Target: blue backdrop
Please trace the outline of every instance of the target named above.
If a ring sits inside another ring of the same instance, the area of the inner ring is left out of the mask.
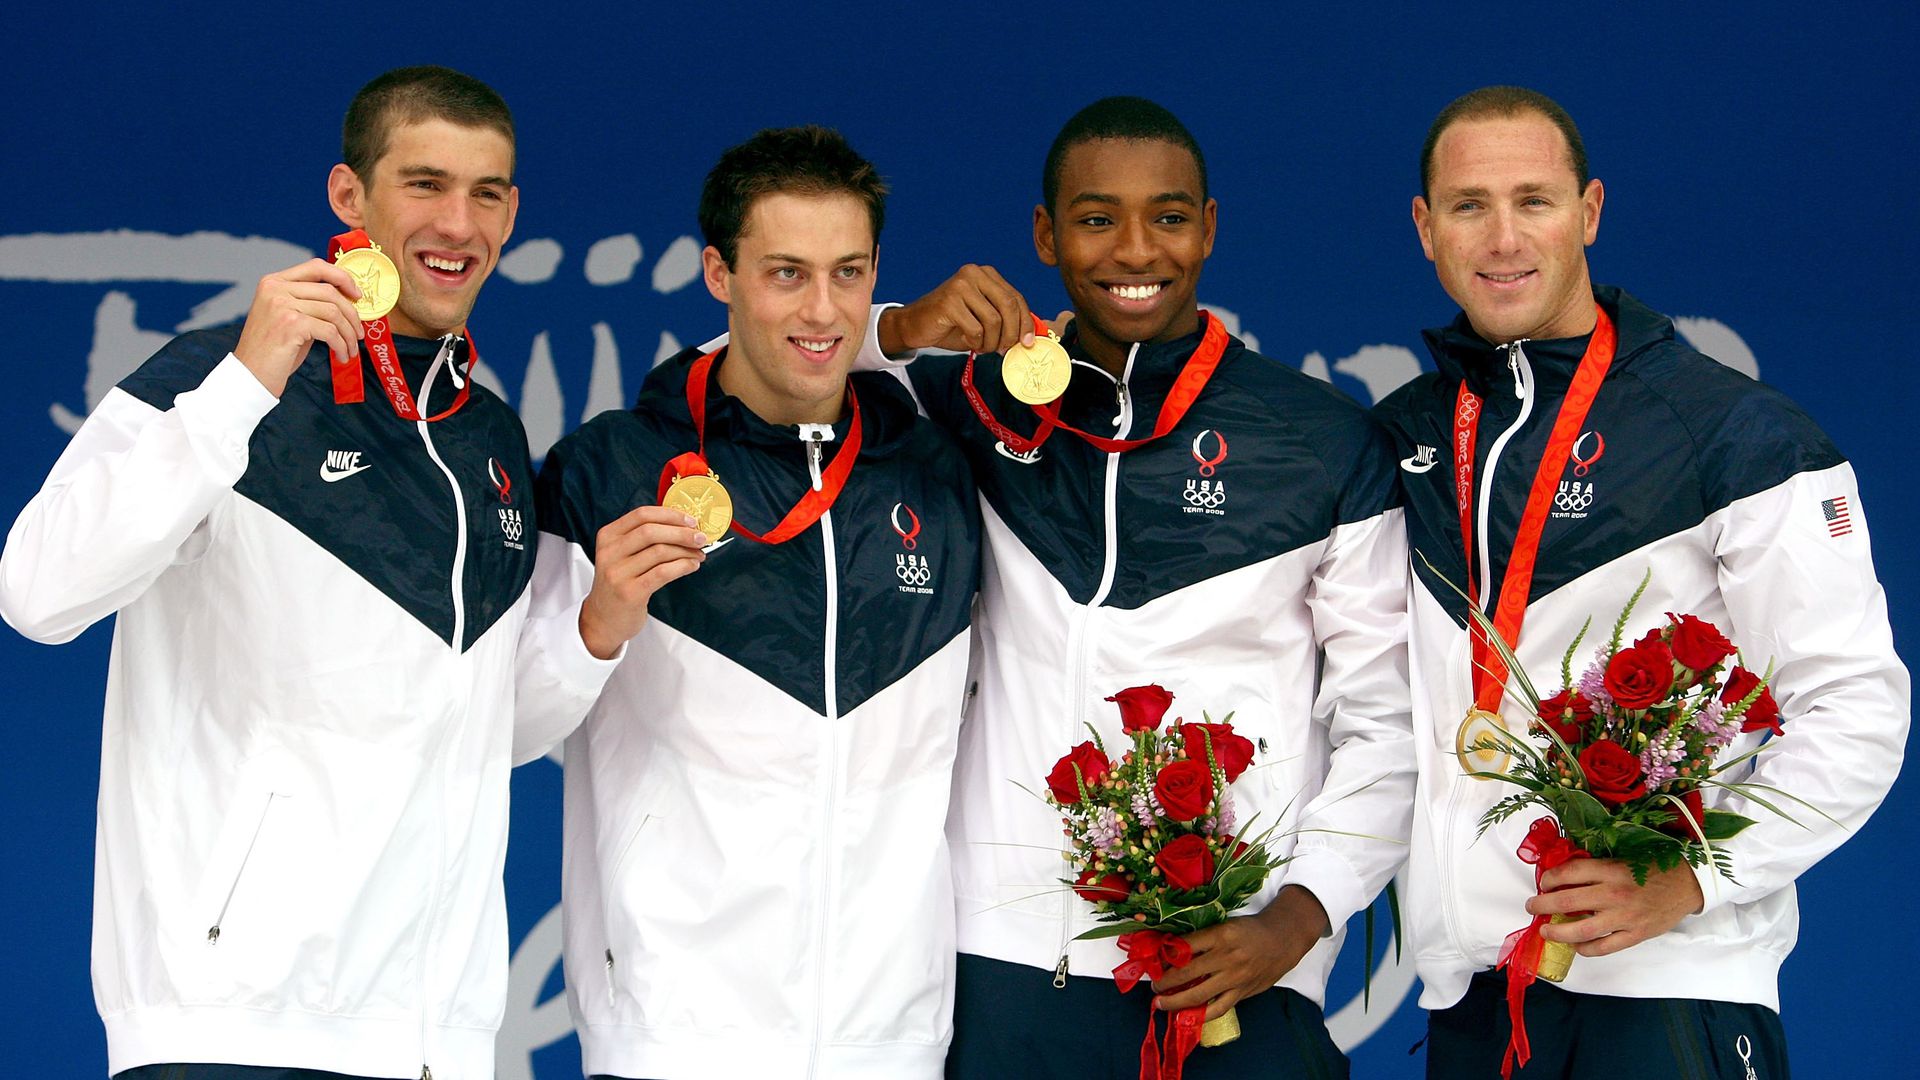
[[[372,74],[403,63],[446,62],[489,80],[510,101],[520,126],[520,226],[473,322],[492,380],[522,411],[536,455],[589,414],[627,401],[656,357],[722,328],[722,312],[697,281],[694,208],[701,176],[720,151],[759,127],[816,121],[839,126],[893,181],[879,293],[915,298],[964,261],[992,262],[1049,313],[1064,303],[1056,278],[1033,258],[1028,229],[1044,148],[1063,119],[1092,98],[1121,91],[1155,97],[1186,119],[1207,152],[1221,230],[1200,294],[1262,351],[1371,402],[1427,364],[1416,331],[1452,315],[1408,222],[1418,146],[1431,115],[1458,93],[1492,81],[1533,85],[1561,99],[1580,123],[1608,198],[1593,270],[1675,316],[1695,345],[1784,389],[1809,409],[1855,462],[1900,645],[1920,629],[1920,586],[1907,548],[1919,523],[1908,490],[1916,380],[1906,339],[1920,211],[1911,193],[1920,111],[1909,56],[1920,26],[1909,3],[1850,12],[1755,5],[1660,12],[1545,5],[1234,11],[1111,3],[1072,9],[992,0],[950,7],[811,10],[796,4],[446,5],[399,17],[352,5],[250,6],[220,13],[37,5],[8,14],[9,62],[0,72],[0,324],[7,334],[0,519],[24,505],[92,402],[171,334],[242,314],[257,276],[314,253],[336,229],[322,192],[346,100]],[[1,1074],[34,1077],[102,1076],[105,1052],[86,977],[94,810],[107,628],[53,650],[0,631],[9,754],[0,771]],[[1909,1073],[1913,1053],[1884,1036],[1905,1026],[1914,876],[1899,829],[1917,802],[1904,781],[1872,824],[1802,883],[1802,942],[1785,969],[1782,1012],[1802,1078]],[[516,773],[508,883],[515,960],[499,1074],[505,1080],[578,1076],[558,968],[559,768],[542,760]],[[1358,936],[1336,977],[1328,1008],[1361,1076],[1419,1076],[1423,1020],[1382,936],[1371,1011],[1360,1011]]]

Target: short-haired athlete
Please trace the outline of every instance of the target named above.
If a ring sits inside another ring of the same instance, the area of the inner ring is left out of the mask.
[[[1063,342],[1076,363],[1058,410],[1064,425],[1039,441],[1040,421],[1001,384],[999,354],[1033,329],[1023,300],[990,270],[969,267],[920,302],[878,315],[880,343],[894,357],[920,347],[973,349],[978,408],[961,387],[965,356],[919,356],[905,373],[923,410],[960,440],[980,489],[986,546],[976,661],[948,828],[955,862],[960,958],[951,1077],[1137,1077],[1150,1008],[1206,1007],[1209,1019],[1237,1006],[1243,1033],[1239,1041],[1196,1051],[1185,1063],[1189,1077],[1345,1076],[1348,1063],[1326,1033],[1320,1003],[1347,918],[1368,904],[1404,858],[1413,776],[1404,648],[1405,550],[1392,448],[1361,407],[1323,383],[1247,349],[1196,303],[1197,282],[1215,239],[1216,210],[1198,143],[1167,109],[1135,97],[1098,100],[1067,122],[1047,154],[1032,234],[1041,261],[1058,269],[1075,314]],[[1195,957],[1146,991],[1119,995],[1109,972],[1124,958],[1111,940],[1075,941],[1095,924],[1092,906],[1064,888],[1060,815],[1029,793],[1091,724],[1111,747],[1125,743],[1110,694],[1146,682],[1169,687],[1186,718],[1226,717],[1256,745],[1255,762],[1234,785],[1236,820],[1278,826],[1274,853],[1291,857],[1240,917],[1189,936]]]
[[[730,345],[684,352],[653,369],[633,410],[600,414],[551,450],[538,481],[543,553],[561,551],[574,568],[574,589],[541,596],[543,609],[577,622],[590,650],[620,660],[602,696],[565,744],[564,908],[568,994],[589,1075],[654,1079],[812,1076],[885,1080],[939,1077],[950,1036],[954,956],[951,878],[944,834],[978,568],[979,516],[967,465],[946,435],[920,419],[903,387],[883,374],[848,375],[867,329],[886,190],[876,171],[831,130],[806,127],[764,131],[724,153],[707,178],[699,207],[706,287],[726,306]],[[635,537],[634,515],[661,514],[663,500],[710,534],[690,541]],[[592,562],[611,548],[652,553],[639,573],[595,574]]]
[[[1578,955],[1561,986],[1536,981],[1523,992],[1530,1057],[1515,1053],[1515,1077],[1787,1077],[1775,981],[1798,933],[1794,881],[1872,814],[1898,771],[1909,722],[1909,676],[1895,655],[1852,467],[1812,421],[1783,395],[1699,354],[1676,338],[1673,323],[1617,287],[1592,285],[1585,250],[1597,237],[1604,187],[1590,175],[1579,132],[1562,107],[1533,90],[1489,86],[1456,99],[1433,121],[1420,157],[1421,189],[1411,208],[1421,244],[1461,314],[1425,336],[1439,368],[1387,397],[1374,411],[1399,443],[1416,574],[1410,605],[1420,789],[1404,905],[1429,1018],[1428,1076],[1465,1079],[1500,1075],[1511,1035],[1506,975],[1492,973],[1504,939],[1539,914],[1592,913],[1539,931],[1549,940],[1576,944]],[[1758,822],[1723,845],[1737,881],[1706,867],[1653,870],[1642,888],[1620,860],[1574,859],[1546,871],[1537,896],[1533,869],[1515,854],[1536,814],[1517,814],[1476,840],[1481,815],[1513,787],[1467,776],[1467,770],[1501,767],[1461,744],[1469,709],[1497,709],[1508,732],[1526,733],[1532,710],[1473,676],[1465,602],[1453,590],[1472,580],[1489,614],[1524,595],[1516,656],[1539,681],[1587,621],[1606,626],[1649,573],[1634,617],[1689,613],[1718,626],[1757,672],[1771,662],[1781,737],[1755,722],[1723,755],[1761,749],[1734,777],[1777,788],[1815,808],[1780,799],[1792,821],[1722,790],[1703,788],[1705,806],[1742,813]],[[1471,468],[1455,469],[1457,444],[1471,446]],[[1538,484],[1540,511],[1526,511]]]
[[[510,407],[470,380],[469,314],[509,235],[516,215],[514,122],[499,95],[473,78],[438,66],[391,70],[365,85],[345,113],[342,159],[327,176],[326,197],[342,225],[343,265],[316,259],[262,278],[245,321],[174,339],[101,401],[14,525],[0,564],[0,615],[30,638],[59,643],[117,612],[105,710],[94,906],[93,986],[107,1032],[109,1069],[122,1080],[279,1080],[356,1077],[474,1080],[491,1076],[508,975],[503,883],[518,644],[530,606],[532,479],[523,429]],[[370,243],[389,259],[350,271],[345,257],[371,258]],[[394,296],[385,317],[354,302]]]

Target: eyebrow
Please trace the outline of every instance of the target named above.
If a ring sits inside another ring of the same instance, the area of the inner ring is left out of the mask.
[[[452,174],[446,170],[426,165],[412,165],[399,168],[398,173],[402,178],[412,178],[421,177],[445,180],[452,180]],[[511,186],[511,179],[498,176],[485,176],[475,181],[476,186]]]
[[[1119,205],[1122,201],[1118,196],[1097,192],[1086,192],[1074,196],[1069,203],[1069,208],[1084,203],[1093,203],[1105,205]],[[1198,206],[1198,200],[1192,195],[1184,191],[1168,191],[1153,196],[1146,201],[1153,204],[1176,203],[1191,206]]]
[[[811,265],[810,261],[801,256],[775,252],[762,257],[760,261],[764,263],[778,263],[804,266]],[[840,256],[829,264],[836,266],[859,262],[869,262],[873,255],[869,252],[856,252]]]
[[[1469,197],[1486,198],[1493,194],[1488,188],[1480,186],[1445,189],[1443,193],[1455,197]],[[1511,190],[1515,193],[1530,194],[1548,190],[1553,186],[1545,182],[1529,182],[1515,185]]]

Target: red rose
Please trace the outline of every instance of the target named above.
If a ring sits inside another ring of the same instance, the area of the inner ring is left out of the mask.
[[[1657,827],[1662,831],[1688,839],[1699,839],[1697,829],[1704,830],[1704,809],[1701,794],[1698,789],[1690,789],[1677,796],[1685,807],[1687,813],[1683,815],[1669,803],[1664,806],[1673,816],[1673,820]]]
[[[1130,888],[1125,878],[1119,874],[1111,872],[1099,872],[1097,878],[1094,869],[1089,868],[1080,874],[1073,890],[1084,899],[1094,902],[1120,902],[1126,900],[1130,894]]]
[[[1677,615],[1668,612],[1669,619],[1673,621],[1670,643],[1674,658],[1682,665],[1697,673],[1707,671],[1735,652],[1734,646],[1714,625],[1689,614]]]
[[[1214,873],[1214,856],[1204,840],[1194,833],[1178,837],[1163,847],[1153,860],[1171,886],[1177,889],[1190,889],[1197,888],[1211,881]]]
[[[1542,723],[1550,727],[1568,745],[1576,748],[1584,741],[1585,729],[1593,717],[1593,703],[1577,690],[1570,688],[1538,703],[1537,714]]]
[[[1253,761],[1255,745],[1243,736],[1236,734],[1230,724],[1182,723],[1181,729],[1188,758],[1205,764],[1207,760],[1207,741],[1211,740],[1213,757],[1223,770],[1226,780],[1230,783],[1237,779]]]
[[[1217,839],[1223,848],[1231,851],[1231,857],[1237,859],[1244,857],[1245,853],[1249,851],[1251,846],[1231,835],[1222,835]]]
[[[1123,729],[1128,732],[1156,730],[1173,699],[1173,694],[1157,684],[1127,688],[1104,700],[1118,703],[1121,711]]]
[[[1772,696],[1770,687],[1762,690],[1759,696],[1740,717],[1743,733],[1766,729],[1777,735],[1784,734],[1779,716],[1779,706]],[[1735,666],[1721,695],[1721,701],[1730,706],[1744,699],[1760,682],[1760,676],[1742,667]]]
[[[1213,804],[1214,796],[1211,774],[1204,762],[1190,759],[1175,760],[1160,768],[1154,779],[1154,792],[1166,816],[1173,821],[1189,822],[1203,814]]]
[[[1080,779],[1090,786],[1096,783],[1107,774],[1111,764],[1105,756],[1090,740],[1079,744],[1057,762],[1047,777],[1047,783],[1056,800],[1063,805],[1077,804],[1081,799],[1075,771],[1077,765]]]
[[[1619,650],[1610,661],[1604,674],[1604,686],[1620,707],[1627,709],[1646,709],[1664,698],[1672,687],[1674,675],[1671,654],[1661,642],[1644,640],[1635,646]]]
[[[1615,807],[1647,794],[1642,767],[1638,758],[1612,740],[1600,739],[1580,752],[1579,763],[1587,778],[1589,791],[1596,798]]]

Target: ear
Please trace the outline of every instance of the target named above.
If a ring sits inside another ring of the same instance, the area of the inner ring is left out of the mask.
[[[721,254],[716,247],[710,245],[702,250],[703,277],[709,292],[715,299],[724,304],[730,304],[731,279],[732,273]]]
[[[518,201],[518,186],[510,186],[507,197],[506,226],[500,241],[500,249],[504,251],[507,240],[511,237],[517,217]]]
[[[1202,218],[1204,242],[1203,253],[1203,259],[1210,257],[1214,246],[1217,226],[1217,200],[1208,197],[1202,211]]]
[[[1591,246],[1596,240],[1604,199],[1604,190],[1601,181],[1596,178],[1590,180],[1582,196],[1584,220],[1584,245]]]
[[[1434,261],[1434,247],[1431,232],[1431,215],[1429,207],[1424,196],[1417,195],[1413,197],[1411,210],[1414,223],[1426,258],[1430,261]]]
[[[1052,218],[1046,207],[1037,205],[1034,210],[1033,226],[1034,242],[1037,255],[1043,264],[1051,267],[1058,266]]]
[[[360,178],[348,165],[341,163],[334,166],[327,179],[327,192],[330,205],[339,220],[350,228],[363,228],[365,224],[365,190]]]

